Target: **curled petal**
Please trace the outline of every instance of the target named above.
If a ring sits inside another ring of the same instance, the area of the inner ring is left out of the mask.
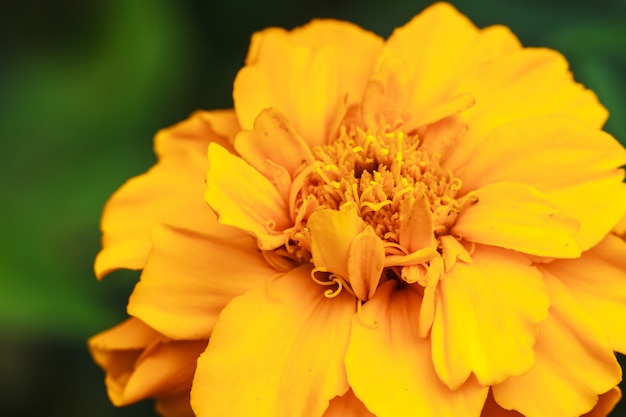
[[[291,226],[291,222],[286,202],[273,184],[265,177],[242,159],[229,153],[226,149],[216,144],[210,144],[208,151],[209,166],[206,177],[207,187],[204,195],[207,203],[218,215],[219,221],[223,224],[233,226],[250,233],[257,238],[259,248],[266,250],[274,249],[285,243],[287,236],[284,231]]]
[[[172,341],[147,326],[137,319],[132,318],[111,329],[92,337],[88,343],[94,360],[107,372],[105,381],[110,399],[117,406],[130,404],[146,398],[154,397],[159,398],[185,393],[190,389],[192,379],[196,366],[196,360],[207,344],[207,340],[191,341]]]
[[[323,209],[312,213],[307,222],[307,227],[310,232],[313,263],[318,267],[347,279],[349,275],[348,266],[348,260],[353,240],[364,229],[364,222],[358,215],[354,206],[350,205],[340,210]]]

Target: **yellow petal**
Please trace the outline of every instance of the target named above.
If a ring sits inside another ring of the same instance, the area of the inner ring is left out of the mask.
[[[539,325],[539,335],[535,348],[536,364],[526,374],[511,378],[493,387],[494,396],[497,402],[505,408],[518,410],[527,417],[553,416],[560,417],[578,416],[591,410],[597,402],[598,395],[612,389],[621,379],[621,369],[601,327],[586,312],[568,292],[565,286],[550,273],[543,271],[544,278],[551,301],[549,318]]]
[[[529,370],[534,364],[533,346],[536,339],[537,325],[546,318],[549,301],[539,272],[521,255],[498,248],[478,245],[472,255],[473,264],[459,263],[440,280],[440,294],[431,333],[433,363],[441,380],[453,389],[460,386],[473,372],[481,385],[485,386],[500,382],[513,375],[519,375]]]
[[[564,261],[556,261],[542,266],[560,280],[587,311],[604,329],[614,350],[626,353],[626,282],[625,278],[626,264],[626,243],[621,239],[610,234],[600,244],[583,254],[579,259]]]
[[[579,121],[566,116],[551,115],[535,117],[509,123],[493,130],[482,141],[479,147],[471,148],[473,144],[464,141],[459,144],[455,155],[448,159],[447,166],[463,179],[463,191],[476,189],[488,184],[501,181],[523,182],[543,191],[555,190],[593,178],[610,175],[619,167],[626,164],[626,149],[608,133],[590,128]]]
[[[323,295],[324,288],[314,283],[310,277],[311,268],[304,266],[295,269],[273,282],[271,288],[252,290],[232,301],[222,312],[212,335],[210,345],[199,360],[191,394],[192,406],[197,415],[202,417],[223,416],[291,417],[296,416],[310,417],[322,415],[333,398],[348,391],[343,360],[355,307],[353,299],[345,292],[330,300]]]
[[[397,288],[393,281],[389,281],[380,287],[373,298],[363,305],[362,315],[354,318],[350,340],[345,360],[349,383],[356,395],[375,416],[382,417],[396,417],[421,416],[425,417],[446,416],[478,416],[486,396],[488,388],[479,386],[475,379],[471,378],[455,391],[450,390],[439,379],[433,368],[429,341],[418,336],[417,325],[421,299],[417,291],[408,288]]]
[[[150,233],[153,226],[160,223],[166,223],[179,227],[208,233],[217,228],[223,231],[224,227],[218,226],[215,216],[207,206],[202,197],[204,186],[204,175],[207,169],[206,150],[209,142],[216,142],[228,147],[238,127],[233,111],[218,111],[214,112],[196,112],[188,119],[174,126],[160,131],[155,137],[155,148],[160,161],[146,173],[127,181],[110,199],[105,207],[101,222],[102,236],[102,250],[98,255],[95,262],[96,275],[100,278],[117,268],[142,269],[151,246]]]
[[[468,205],[463,209],[452,231],[456,235],[460,235],[464,240],[491,245],[539,256],[566,258],[578,257],[582,251],[573,237],[578,230],[578,222],[566,216],[541,193],[529,186],[519,183],[499,182],[484,186],[472,193],[478,199],[474,204]]]
[[[264,287],[277,272],[269,266],[257,249],[253,239],[246,235],[235,239],[230,237],[206,236],[169,227],[162,226],[154,229],[152,238],[153,246],[140,280],[130,297],[128,307],[129,314],[139,318],[160,332],[174,339],[197,339],[208,338],[220,312],[231,299],[252,288]]]
[[[189,390],[194,372],[196,359],[206,346],[207,340],[193,341],[172,341],[152,329],[139,320],[131,318],[117,326],[91,338],[88,343],[90,351],[95,360],[106,372],[105,382],[110,399],[116,405],[126,405],[150,397],[167,396]]]
[[[334,398],[330,403],[328,408],[322,417],[375,417],[354,394],[352,390],[349,390],[348,392],[341,396]]]
[[[383,243],[378,237],[371,226],[367,226],[364,231],[356,235],[353,241],[349,252],[348,263],[348,278],[352,288],[359,299],[365,301],[373,296],[378,286],[383,271],[385,255]]]
[[[465,137],[457,146],[455,151],[444,164],[463,180],[462,193],[496,182],[505,181],[525,183],[544,193],[563,209],[564,213],[580,220],[581,229],[575,238],[585,250],[594,245],[614,226],[626,210],[626,187],[622,184],[623,171],[617,169],[626,163],[626,149],[607,133],[593,129],[570,117],[552,115],[535,117],[509,123],[495,129],[478,143]]]
[[[515,36],[504,27],[494,27],[483,30],[479,30],[452,6],[446,3],[438,3],[429,7],[402,27],[395,30],[385,45],[379,58],[377,68],[392,56],[400,56],[406,63],[407,71],[411,76],[407,87],[412,116],[420,118],[420,122],[414,121],[413,124],[429,123],[462,109],[462,107],[446,111],[440,110],[435,118],[434,113],[427,117],[421,117],[463,93],[474,93],[469,89],[455,91],[455,87],[469,69],[484,65],[510,51],[519,49],[520,45]]]
[[[307,227],[310,231],[312,260],[315,266],[324,270],[338,275],[345,279],[349,277],[348,260],[352,243],[358,233],[364,229],[364,222],[358,215],[354,206],[350,205],[338,210],[325,209],[314,212],[307,221]]]
[[[483,137],[492,129],[511,121],[524,119],[539,115],[559,114],[577,119],[594,128],[600,128],[606,120],[608,113],[598,101],[595,94],[574,81],[564,57],[556,51],[542,48],[512,49],[495,59],[481,62],[476,65],[467,66],[456,87],[452,89],[451,94],[469,92],[476,98],[476,105],[463,114],[470,127],[467,140],[472,142]]]
[[[285,116],[276,109],[264,109],[255,120],[253,130],[240,132],[235,139],[234,146],[238,153],[249,163],[267,177],[271,178],[267,171],[267,160],[286,168],[293,180],[294,173],[305,164],[313,163],[313,156],[310,149],[299,134],[293,128]]]
[[[234,99],[236,111],[243,128],[250,130],[257,115],[265,108],[273,107],[284,113],[297,131],[311,147],[324,144],[331,133],[329,129],[341,108],[359,101],[365,88],[368,77],[371,73],[375,59],[382,44],[381,38],[350,23],[330,20],[315,20],[307,25],[289,32],[274,27],[257,33],[253,36],[245,67],[239,71],[234,84]]]
[[[283,232],[292,225],[286,202],[271,182],[260,173],[242,159],[230,153],[222,147],[216,144],[210,144],[208,152],[209,166],[206,176],[207,186],[205,193],[205,199],[211,208],[217,212],[220,223],[236,227],[250,233],[257,238],[259,248],[267,250],[276,248],[284,244],[288,236]]]

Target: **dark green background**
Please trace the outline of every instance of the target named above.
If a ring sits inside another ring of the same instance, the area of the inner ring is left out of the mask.
[[[332,17],[350,20],[385,37],[430,3],[425,1],[387,0],[250,1],[84,0],[28,0],[3,3],[0,20],[0,414],[4,416],[153,416],[151,401],[118,410],[109,404],[103,384],[103,373],[91,362],[85,347],[85,339],[124,318],[125,301],[138,274],[118,272],[98,284],[93,276],[92,261],[99,248],[99,215],[107,197],[128,178],[146,170],[154,161],[151,138],[157,130],[187,117],[195,109],[231,108],[231,85],[237,69],[242,65],[251,32],[273,25],[291,28],[316,17]],[[501,23],[510,26],[526,46],[551,46],[567,55],[577,79],[595,90],[612,115],[606,130],[626,141],[626,2],[621,0],[571,1],[520,0],[458,1],[452,2],[479,26]],[[613,415],[626,414],[624,406]]]

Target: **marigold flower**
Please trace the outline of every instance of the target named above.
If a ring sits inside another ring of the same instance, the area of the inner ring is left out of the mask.
[[[234,110],[202,112],[156,135],[157,164],[147,173],[129,181],[109,200],[102,219],[103,247],[94,265],[99,278],[118,268],[144,269],[128,304],[129,321],[89,340],[93,357],[107,371],[107,388],[115,405],[153,396],[164,416],[191,415],[187,397],[196,416],[515,416],[606,416],[618,400],[621,370],[613,351],[626,352],[626,245],[625,241],[626,187],[623,182],[626,150],[601,128],[608,115],[593,93],[574,82],[563,57],[550,49],[524,48],[508,29],[499,25],[480,30],[448,4],[438,2],[395,31],[387,41],[350,23],[320,19],[291,31],[273,28],[254,34],[245,64],[234,83]]]

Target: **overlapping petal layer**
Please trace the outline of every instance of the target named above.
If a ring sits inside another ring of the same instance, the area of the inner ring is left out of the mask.
[[[322,415],[334,397],[345,394],[349,390],[343,362],[355,304],[345,292],[332,299],[324,297],[322,288],[310,279],[311,267],[301,266],[276,279],[270,286],[250,291],[232,301],[222,312],[212,335],[210,344],[199,360],[191,396],[194,411],[201,416],[249,415],[273,417],[305,416],[316,417]]]
[[[476,247],[471,264],[459,262],[441,281],[439,298],[431,335],[432,345],[432,358],[438,377],[451,388],[456,389],[473,373],[482,385],[487,386],[501,382],[514,375],[520,375],[528,371],[535,363],[534,345],[537,337],[536,326],[547,317],[549,302],[540,273],[521,255],[500,249],[481,245]]]
[[[591,410],[597,401],[598,395],[608,391],[621,380],[621,370],[602,328],[577,302],[558,278],[544,270],[543,275],[551,301],[550,314],[546,320],[539,325],[534,366],[524,375],[512,377],[493,387],[494,397],[504,408],[517,410],[527,417],[537,417],[549,415],[557,417],[577,416]]]
[[[173,341],[152,329],[139,320],[131,318],[117,326],[91,338],[89,342],[89,347],[95,361],[107,371],[106,383],[110,399],[116,405],[126,405],[148,397],[169,398],[180,396],[188,396],[196,366],[196,360],[207,344],[207,340],[189,341]],[[188,413],[189,407],[177,407],[181,414]],[[180,414],[172,412],[171,415],[176,417]]]
[[[353,317],[352,331],[345,359],[348,380],[355,394],[373,414],[379,417],[430,416],[442,415],[451,416],[478,416],[489,388],[480,386],[473,376],[453,391],[440,381],[433,367],[429,340],[418,336],[417,325],[421,297],[415,290],[407,288],[398,288],[394,282],[387,282],[380,287],[373,298],[363,306],[362,315]]]
[[[160,226],[153,229],[152,237],[153,245],[140,280],[129,299],[128,312],[169,337],[176,339],[192,340],[209,338],[221,310],[235,297],[253,288],[264,287],[276,273],[256,250],[254,240],[248,235],[242,233],[236,237],[208,236],[167,226]]]
[[[215,217],[202,198],[205,185],[203,178],[207,168],[206,151],[209,142],[215,142],[232,149],[230,142],[239,128],[237,120],[233,111],[216,111],[214,112],[197,112],[189,119],[158,133],[155,139],[155,149],[160,161],[150,171],[127,182],[111,197],[105,208],[101,222],[102,236],[102,249],[96,259],[95,265],[96,275],[102,277],[113,270],[121,268],[140,269],[144,266],[146,258],[151,246],[150,235],[153,226],[163,223],[194,231],[224,233],[223,227],[218,224]]]

